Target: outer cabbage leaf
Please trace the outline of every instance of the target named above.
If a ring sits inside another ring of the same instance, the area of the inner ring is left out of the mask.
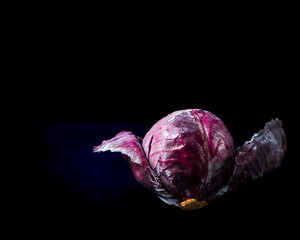
[[[165,202],[171,205],[178,205],[177,199],[173,199],[173,197],[170,193],[166,191],[162,184],[160,180],[150,166],[143,149],[141,143],[142,139],[134,135],[130,132],[122,131],[113,138],[107,141],[103,141],[101,145],[94,147],[94,152],[101,152],[109,150],[113,152],[121,152],[123,157],[130,165],[132,171],[137,181],[145,187],[154,192]]]
[[[280,167],[286,150],[286,145],[287,145],[285,133],[282,127],[282,122],[277,119],[271,121],[266,123],[264,129],[255,134],[250,141],[245,142],[245,144],[237,149],[237,155],[235,159],[235,165],[233,173],[228,183],[219,191],[211,196],[210,195],[209,201],[211,201],[222,196],[226,193],[230,192],[237,189],[244,183],[250,182],[267,174]]]

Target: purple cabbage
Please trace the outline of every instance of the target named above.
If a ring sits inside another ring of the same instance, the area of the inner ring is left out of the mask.
[[[109,150],[113,152],[121,152],[124,159],[128,162],[137,181],[157,195],[165,203],[179,207],[185,210],[196,209],[204,206],[224,195],[236,189],[242,184],[259,178],[280,167],[286,148],[285,134],[280,120],[276,119],[266,123],[265,127],[256,134],[242,146],[235,149],[232,137],[222,121],[210,112],[198,109],[189,109],[173,112],[156,123],[149,131],[143,139],[134,135],[130,132],[123,131],[110,140],[103,141],[101,145],[94,147],[94,152],[100,152]]]

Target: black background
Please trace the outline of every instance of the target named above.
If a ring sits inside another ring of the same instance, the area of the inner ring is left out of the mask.
[[[141,25],[124,24],[120,21],[108,24],[102,24],[96,31],[93,25],[76,23],[69,24],[46,22],[36,27],[41,31],[31,39],[36,28],[26,30],[24,34],[30,38],[22,43],[20,61],[22,66],[19,71],[29,80],[22,84],[30,91],[23,92],[25,107],[18,110],[29,142],[30,163],[29,182],[25,181],[21,184],[20,196],[26,196],[21,204],[25,210],[23,217],[33,216],[36,228],[47,234],[56,233],[59,229],[69,234],[82,230],[83,234],[109,232],[114,235],[126,233],[131,236],[139,237],[137,229],[141,230],[143,235],[176,236],[180,234],[186,237],[195,232],[203,236],[213,235],[234,236],[239,232],[243,234],[256,236],[261,232],[272,235],[279,233],[290,234],[294,228],[294,220],[293,215],[297,215],[296,159],[292,155],[293,144],[292,137],[294,127],[291,122],[297,109],[296,98],[296,84],[293,80],[296,66],[294,59],[293,31],[279,24],[265,25],[247,23],[247,25],[223,26],[221,21],[213,27],[196,28],[188,25],[162,26],[152,29],[151,24]],[[254,133],[263,128],[265,122],[277,117],[282,120],[288,143],[287,152],[281,169],[272,174],[209,206],[198,211],[186,212],[167,206],[145,189],[138,188],[129,193],[129,199],[143,198],[143,202],[129,202],[122,208],[104,207],[100,201],[97,206],[83,203],[74,196],[52,186],[45,174],[45,154],[42,140],[44,135],[40,128],[62,124],[152,124],[173,111],[187,108],[198,108],[210,111],[222,119],[234,138],[235,145],[239,146],[251,138]]]

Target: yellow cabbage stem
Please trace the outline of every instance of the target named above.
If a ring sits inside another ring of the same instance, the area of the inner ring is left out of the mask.
[[[205,201],[199,201],[195,199],[190,199],[186,200],[180,203],[181,209],[184,210],[193,210],[201,208],[207,205],[207,202]]]

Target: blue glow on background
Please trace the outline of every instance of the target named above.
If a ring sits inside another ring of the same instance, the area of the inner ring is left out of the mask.
[[[126,203],[126,196],[125,192],[131,189],[141,188],[140,184],[136,181],[127,162],[123,160],[120,153],[105,152],[101,153],[93,153],[93,146],[101,144],[103,140],[110,139],[120,132],[124,130],[133,132],[134,134],[143,138],[152,125],[145,124],[64,124],[60,125],[47,125],[41,127],[43,145],[44,163],[49,184],[54,193],[53,200],[57,202],[83,202],[89,204],[100,204],[107,203],[121,207]]]

